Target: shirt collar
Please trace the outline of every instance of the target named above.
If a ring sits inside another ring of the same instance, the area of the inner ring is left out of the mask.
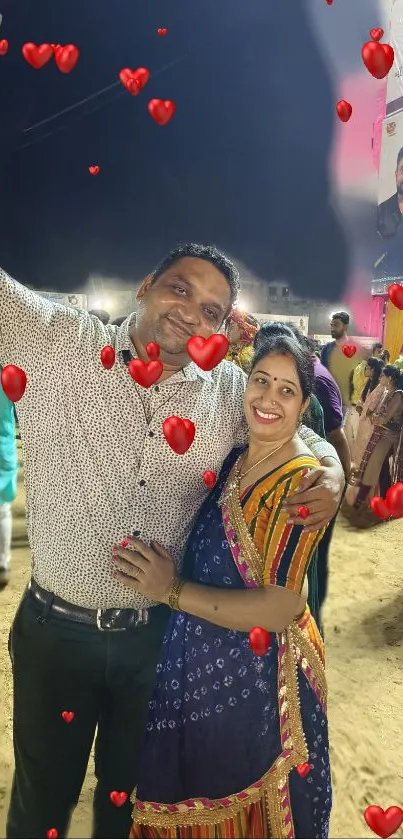
[[[133,357],[138,357],[135,348],[130,338],[130,332],[132,328],[136,323],[136,313],[131,313],[117,330],[116,345],[116,350],[118,353],[124,350],[130,351]],[[191,361],[181,370],[173,376],[179,376],[189,381],[195,381],[199,378],[207,382],[212,383],[213,379],[212,375],[212,371],[204,371],[192,361]]]

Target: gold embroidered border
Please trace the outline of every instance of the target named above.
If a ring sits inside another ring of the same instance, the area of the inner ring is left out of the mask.
[[[238,537],[240,551],[245,557],[251,572],[254,580],[259,586],[263,586],[264,560],[257,549],[244,518],[239,495],[239,483],[237,482],[232,488],[227,497],[225,503],[228,509],[231,525]]]

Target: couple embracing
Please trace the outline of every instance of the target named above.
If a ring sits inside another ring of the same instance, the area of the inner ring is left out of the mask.
[[[17,407],[24,449],[28,528],[32,553],[32,578],[10,631],[10,653],[13,665],[15,770],[6,837],[43,837],[51,827],[64,837],[81,790],[95,732],[94,838],[111,837],[207,837],[327,837],[331,805],[323,642],[307,604],[307,571],[328,522],[335,515],[344,485],[344,474],[334,449],[302,424],[314,383],[312,358],[296,339],[262,328],[256,337],[250,377],[226,360],[208,373],[189,360],[186,345],[192,335],[208,336],[221,330],[236,301],[240,281],[235,268],[226,256],[211,246],[189,245],[174,250],[143,282],[138,293],[138,311],[117,328],[48,302],[0,272],[1,365],[15,363],[27,372],[27,390]],[[159,343],[164,370],[158,383],[148,390],[136,384],[126,372],[131,357],[147,360],[146,344]],[[165,418],[174,415],[190,419],[196,426],[195,441],[183,457],[173,453],[161,432]],[[249,644],[249,631],[258,626],[270,632],[270,646],[265,656],[256,656]],[[98,357],[104,344],[113,344],[117,358],[112,371],[103,370]],[[218,473],[217,483],[209,493],[202,481],[206,468]],[[128,794],[122,807],[115,807],[118,792]],[[298,518],[299,506],[308,506],[308,518]],[[64,710],[74,714],[66,726]]]

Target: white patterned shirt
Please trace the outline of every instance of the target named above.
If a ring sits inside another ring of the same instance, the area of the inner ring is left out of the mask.
[[[218,471],[232,448],[247,442],[247,428],[243,413],[244,373],[232,363],[223,360],[212,372],[205,372],[192,362],[182,370],[147,390],[133,382],[121,354],[124,349],[136,355],[129,333],[136,316],[130,315],[120,327],[104,326],[97,318],[51,302],[20,285],[0,269],[0,365],[15,364],[27,374],[27,388],[17,407],[23,449],[28,533],[32,556],[32,574],[38,585],[67,601],[86,608],[138,608],[150,605],[143,597],[112,577],[112,546],[133,533],[148,543],[154,538],[170,552],[180,567],[186,542],[199,509],[208,492],[203,480],[204,470]],[[163,436],[162,422],[172,414],[192,420],[196,427],[195,441],[184,455],[175,455]],[[318,459],[336,455],[334,448],[306,429],[302,435]],[[100,361],[101,348],[109,343],[116,349],[116,362],[112,370],[104,369]]]

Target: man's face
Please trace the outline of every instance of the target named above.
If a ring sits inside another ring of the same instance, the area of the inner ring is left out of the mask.
[[[332,318],[330,325],[330,329],[331,335],[333,339],[337,339],[343,337],[346,333],[347,329],[347,325],[342,322],[339,318]]]
[[[395,173],[396,179],[396,187],[398,195],[403,196],[403,160],[400,160]]]
[[[382,358],[383,348],[381,347],[377,347],[373,349],[372,355],[373,357],[378,358]]]
[[[136,297],[140,304],[137,322],[137,331],[143,346],[152,341],[157,342],[161,350],[161,357],[180,367],[188,361],[186,345],[190,337],[198,335],[207,338],[211,335],[218,332],[231,307],[230,287],[224,275],[209,261],[197,258],[186,257],[179,260],[153,283],[150,275],[144,280]]]

